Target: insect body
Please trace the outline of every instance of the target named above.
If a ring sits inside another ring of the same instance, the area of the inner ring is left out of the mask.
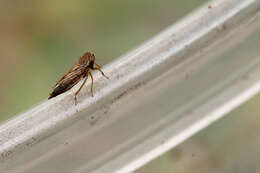
[[[50,99],[57,96],[58,95],[63,93],[70,89],[75,85],[83,78],[84,80],[79,89],[76,91],[74,99],[75,99],[75,105],[77,102],[77,96],[83,86],[86,82],[88,78],[89,75],[91,79],[91,93],[93,98],[93,77],[91,73],[91,70],[96,70],[100,71],[102,75],[108,79],[108,77],[104,74],[99,65],[95,63],[95,57],[93,53],[88,52],[81,56],[76,64],[59,80],[54,87],[54,90],[50,94],[48,98],[49,99]]]

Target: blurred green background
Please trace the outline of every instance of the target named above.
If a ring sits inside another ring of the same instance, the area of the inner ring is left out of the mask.
[[[18,113],[25,110],[34,105],[47,98],[57,80],[69,69],[84,52],[91,51],[95,53],[97,58],[97,62],[102,65],[108,63],[114,59],[135,47],[156,34],[202,4],[205,0],[123,0],[113,0],[107,1],[85,0],[66,1],[56,0],[33,0],[17,1],[2,0],[0,3],[0,60],[0,122]]]
[[[16,1],[2,0],[0,4],[0,101],[0,121],[5,120],[18,113],[25,110],[47,98],[54,84],[76,61],[85,51],[91,51],[95,53],[99,64],[104,65],[145,41],[207,1],[207,0],[113,0],[108,1],[82,0],[69,1],[53,0],[47,0],[43,1],[35,0]],[[201,132],[171,151],[160,157],[135,172],[140,173],[148,173],[195,172],[199,173],[216,172],[234,172],[238,173],[253,172],[260,172],[260,168],[258,164],[260,157],[260,146],[259,129],[258,104],[260,100],[259,95],[238,109],[234,111],[228,116]]]

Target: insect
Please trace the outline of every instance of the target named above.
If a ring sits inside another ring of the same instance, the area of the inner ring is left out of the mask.
[[[83,56],[80,57],[78,61],[55,85],[53,90],[50,94],[48,98],[49,99],[50,99],[67,91],[73,87],[75,85],[82,79],[84,79],[84,81],[76,92],[74,96],[75,104],[77,103],[77,96],[80,91],[86,82],[88,78],[89,75],[91,79],[91,93],[93,98],[93,77],[91,73],[92,70],[98,70],[102,75],[108,79],[109,79],[103,72],[100,68],[102,67],[95,63],[95,55],[90,52],[86,52]]]

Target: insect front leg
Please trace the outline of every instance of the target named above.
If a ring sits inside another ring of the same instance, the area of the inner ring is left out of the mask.
[[[74,99],[75,101],[75,106],[77,103],[77,96],[80,91],[86,82],[88,78],[88,76],[87,74],[83,82],[78,90],[76,91]]]
[[[101,69],[101,66],[97,65],[99,64],[93,63],[97,66],[92,69],[94,70],[98,70],[105,78],[109,79],[104,73]]]

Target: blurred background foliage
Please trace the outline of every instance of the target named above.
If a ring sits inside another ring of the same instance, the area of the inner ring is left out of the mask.
[[[0,3],[0,57],[1,61],[0,66],[0,122],[34,105],[47,98],[49,93],[56,82],[76,61],[84,52],[91,51],[95,53],[97,58],[97,62],[102,65],[107,63],[140,44],[176,21],[207,0],[130,0],[112,0],[108,1],[86,0],[65,1],[57,0],[27,0],[23,1],[11,0],[2,0]]]
[[[0,5],[0,103],[0,121],[5,120],[18,113],[47,98],[54,84],[76,61],[85,51],[91,51],[95,53],[99,64],[106,64],[145,41],[189,13],[208,0],[112,0],[108,1],[86,0],[65,1],[57,0],[27,0],[23,1],[11,0],[1,0]],[[259,120],[257,108],[260,101],[260,95],[216,123],[193,137],[176,148],[136,171],[138,173],[147,173],[196,172],[200,173],[215,172],[229,173],[260,172],[258,162],[260,158],[259,148],[260,144],[259,131]]]

